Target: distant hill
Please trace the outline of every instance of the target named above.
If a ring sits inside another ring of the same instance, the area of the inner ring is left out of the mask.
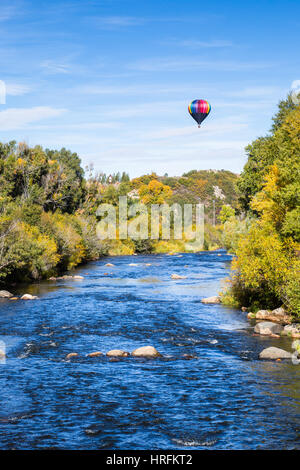
[[[213,217],[213,207],[215,204],[216,218],[223,204],[231,205],[234,209],[238,209],[238,198],[236,190],[236,185],[239,175],[227,170],[193,170],[178,177],[172,177],[166,176],[157,178],[164,184],[170,186],[173,192],[172,202],[185,203],[204,203],[205,207],[205,212],[208,218]]]

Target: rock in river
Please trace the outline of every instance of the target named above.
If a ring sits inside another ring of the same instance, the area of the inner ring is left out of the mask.
[[[293,338],[300,338],[300,323],[292,323],[294,324],[287,325],[284,327],[283,334],[289,336]]]
[[[287,314],[283,308],[278,308],[272,311],[266,310],[260,310],[255,314],[255,318],[258,320],[264,320],[283,324],[287,324],[291,323],[291,319],[289,315]]]
[[[106,356],[113,357],[126,357],[130,355],[130,353],[126,351],[117,349],[113,350],[111,350],[106,353]]]
[[[94,352],[87,354],[88,357],[98,357],[103,355],[103,353],[98,351]]]
[[[113,267],[114,265],[110,263],[106,263],[108,264],[104,264],[106,265],[104,266]]]
[[[67,353],[66,360],[72,359],[71,358],[79,356],[78,355],[78,353],[69,353],[68,355]]]
[[[153,347],[151,346],[145,346],[143,347],[138,348],[132,352],[132,356],[139,357],[158,357],[162,355]]]
[[[201,300],[201,303],[208,304],[217,304],[221,303],[220,297],[218,296],[213,296],[211,297],[205,298]]]
[[[259,358],[262,359],[272,359],[276,360],[277,359],[289,359],[292,357],[291,353],[276,347],[270,347],[265,349],[260,353]]]
[[[171,277],[173,279],[186,279],[187,276],[183,276],[176,274],[172,274]]]
[[[30,294],[24,294],[21,298],[21,300],[31,300],[38,299],[38,297]]]
[[[0,298],[8,298],[13,297],[13,293],[12,295],[9,291],[4,290],[0,290]]]
[[[261,335],[277,335],[281,333],[283,329],[284,328],[280,325],[276,323],[270,322],[266,321],[268,322],[260,322],[256,325],[254,329],[255,333],[257,333]]]

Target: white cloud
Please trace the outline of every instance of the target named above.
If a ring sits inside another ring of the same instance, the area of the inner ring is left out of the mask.
[[[0,127],[1,131],[10,130],[20,129],[25,128],[30,124],[44,119],[53,118],[59,116],[67,110],[61,109],[55,109],[50,107],[44,106],[45,107],[21,108],[10,108],[0,112]]]

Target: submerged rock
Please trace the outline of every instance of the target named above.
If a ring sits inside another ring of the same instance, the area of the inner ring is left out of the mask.
[[[103,355],[103,353],[98,351],[94,352],[87,354],[88,357],[98,357]]]
[[[261,322],[257,323],[254,329],[255,333],[257,333],[261,335],[278,335],[282,332],[283,328],[280,324],[275,323],[266,321],[268,322]]]
[[[21,300],[31,300],[38,299],[38,297],[30,294],[25,293],[27,294],[24,294],[21,298]]]
[[[176,274],[172,274],[171,277],[173,279],[186,279],[187,277],[188,276],[184,276]]]
[[[8,291],[4,290],[0,290],[0,298],[9,298],[13,297],[13,294]]]
[[[107,263],[107,264],[104,265],[108,267],[112,267],[115,265],[111,263]]]
[[[68,360],[74,357],[78,357],[78,353],[69,353],[68,355],[67,353],[66,360]]]
[[[283,331],[282,334],[289,336],[293,338],[300,338],[300,323],[292,323],[294,324],[287,325],[285,326]]]
[[[154,347],[150,346],[146,346],[138,348],[131,353],[133,357],[160,357],[161,355]]]
[[[288,352],[282,349],[275,347],[270,347],[265,349],[259,354],[259,358],[262,359],[275,359],[273,360],[280,359],[289,359],[292,357],[291,353]]]
[[[221,303],[220,297],[218,296],[213,296],[211,297],[205,298],[201,300],[201,303],[208,304],[217,304]]]
[[[190,354],[183,354],[183,355],[182,357],[187,360],[196,359],[197,359],[197,356]]]
[[[113,357],[126,357],[130,355],[130,353],[126,351],[117,349],[113,350],[111,350],[106,353],[106,356]]]
[[[14,296],[15,297],[10,297],[9,300],[12,301],[19,300],[19,298]]]

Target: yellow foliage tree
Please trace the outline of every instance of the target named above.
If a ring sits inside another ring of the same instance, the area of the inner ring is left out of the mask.
[[[172,195],[172,189],[168,186],[158,181],[153,179],[147,185],[143,184],[139,189],[139,193],[141,200],[144,204],[162,204],[166,202]]]

